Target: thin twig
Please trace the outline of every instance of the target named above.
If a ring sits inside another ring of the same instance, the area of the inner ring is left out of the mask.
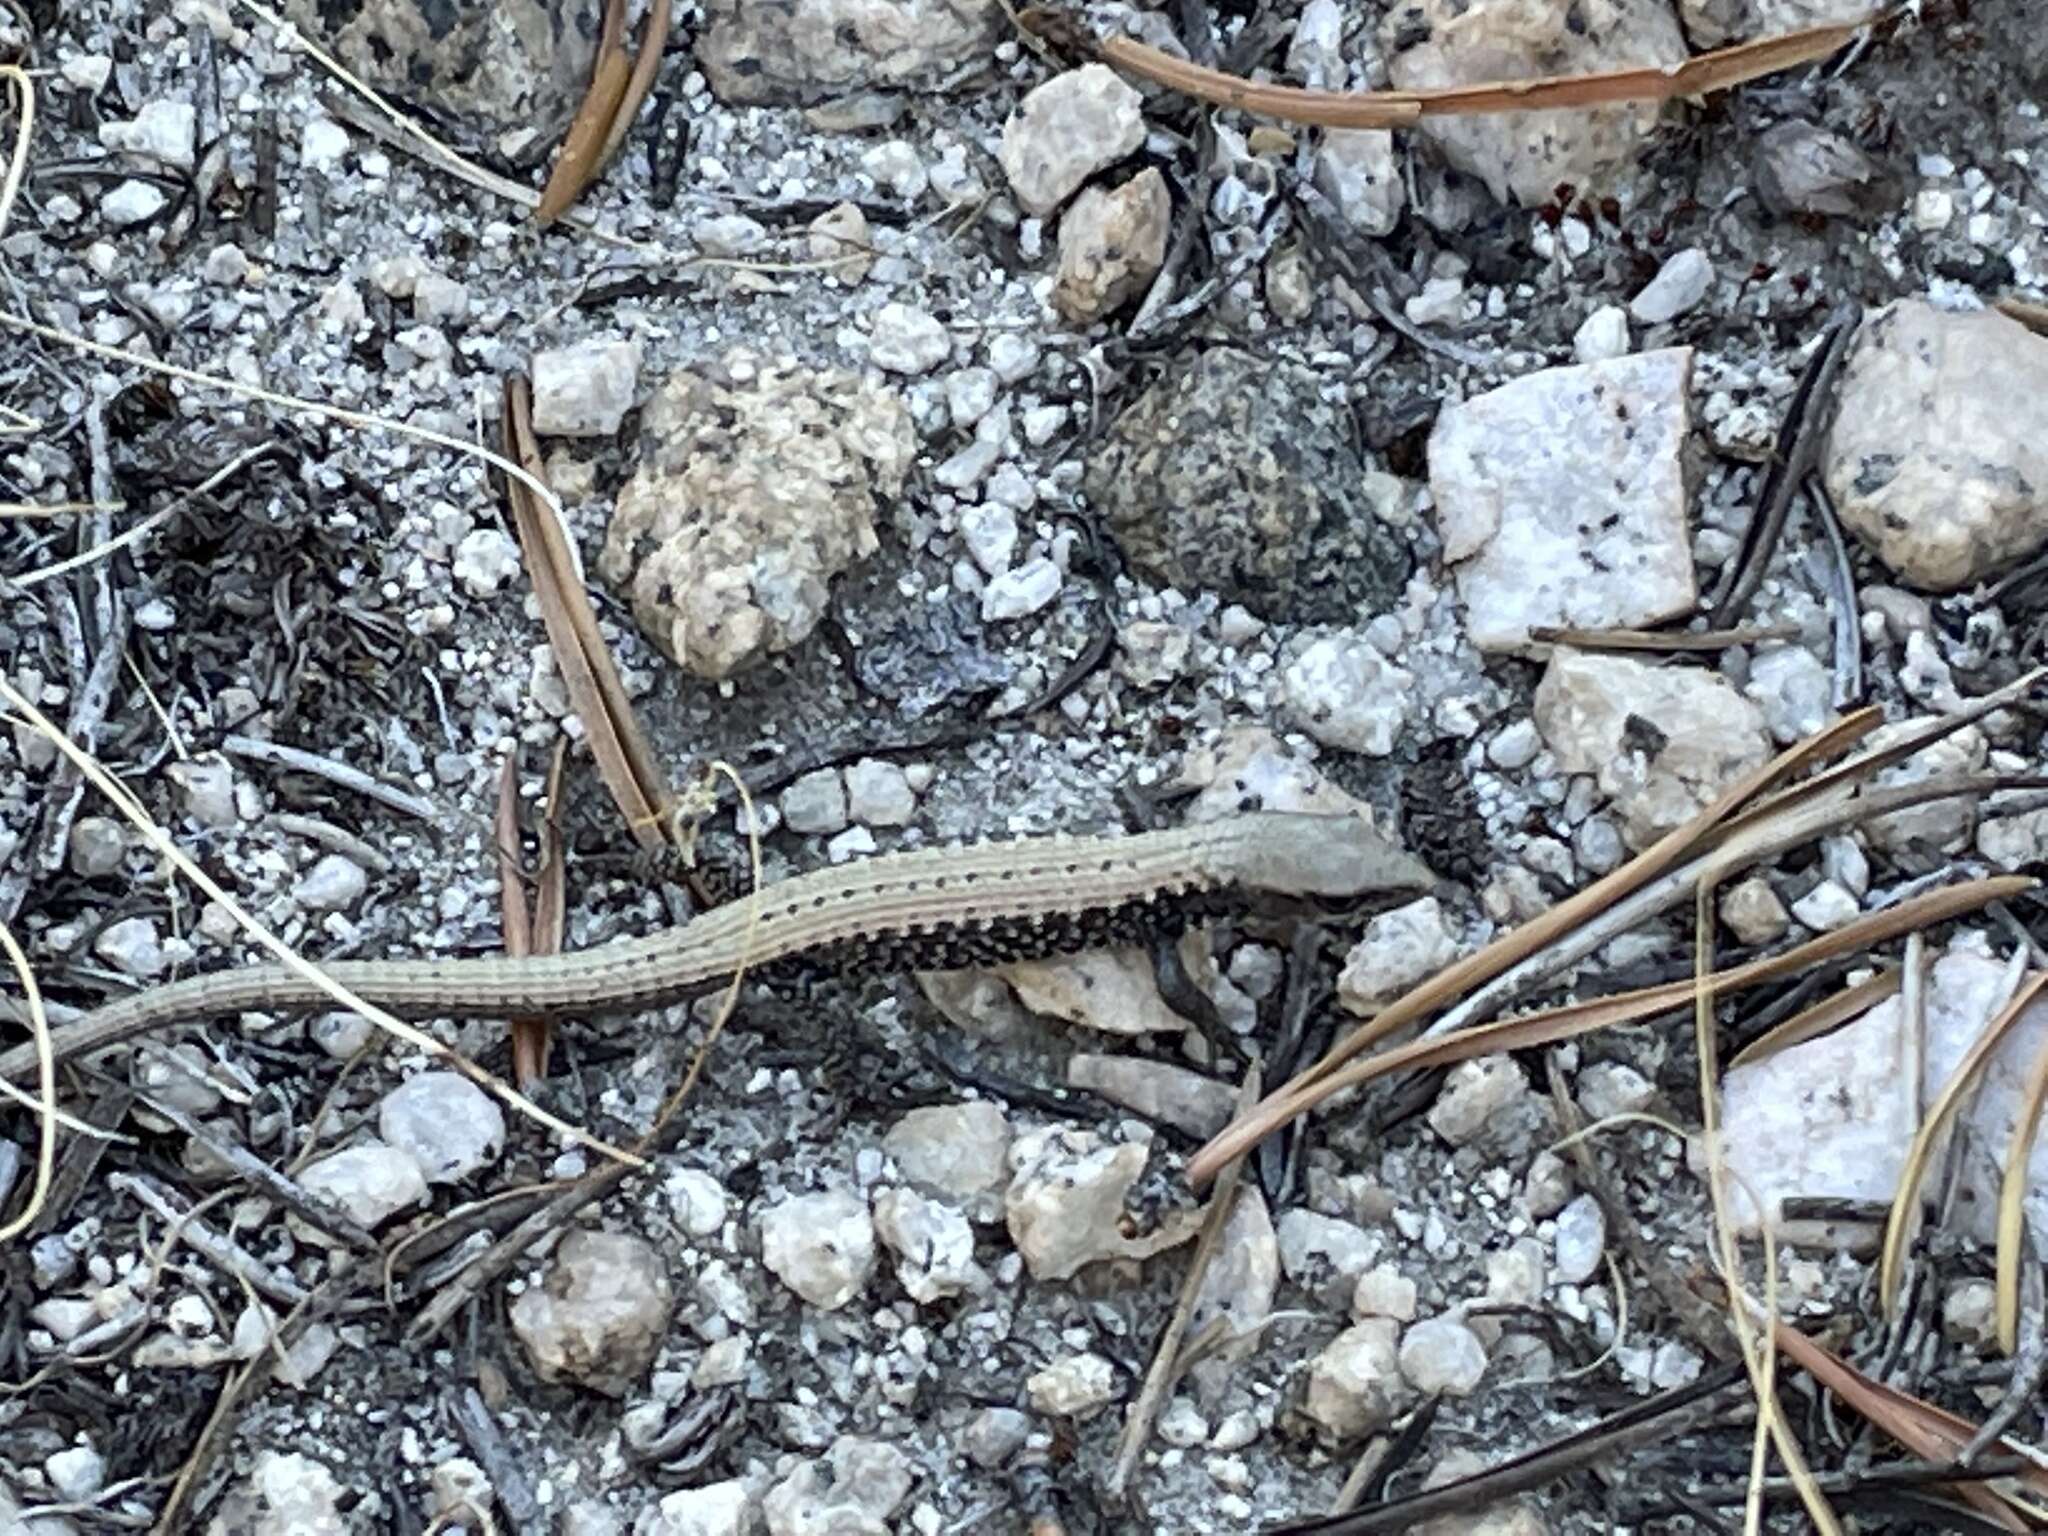
[[[1226,1165],[1218,1176],[1207,1213],[1172,1312],[1158,1338],[1151,1363],[1139,1393],[1128,1412],[1113,1462],[1101,1485],[1104,1501],[1120,1508],[1128,1498],[1129,1484],[1161,1408],[1179,1372],[1182,1341],[1188,1331],[1207,1271],[1219,1247],[1234,1203],[1243,1161],[1241,1157]],[[1255,1061],[1248,1069],[1237,1100],[1240,1114],[1256,1102],[1260,1091],[1260,1068]]]
[[[141,1101],[260,1192],[279,1202],[304,1222],[345,1245],[366,1252],[378,1251],[377,1239],[333,1202],[320,1198],[265,1163],[250,1150],[214,1134],[213,1130],[162,1098],[143,1093]]]
[[[1267,1536],[1375,1536],[1382,1532],[1408,1532],[1439,1516],[1471,1514],[1600,1461],[1654,1441],[1673,1439],[1712,1410],[1722,1393],[1743,1379],[1739,1365],[1706,1372],[1696,1381],[1620,1411],[1587,1428],[1448,1485],[1360,1511],[1269,1528]]]
[[[1832,623],[1834,641],[1832,702],[1837,709],[1846,709],[1862,699],[1865,690],[1862,631],[1853,567],[1841,525],[1821,475],[1814,473],[1807,476],[1805,488],[1828,541],[1834,576]]]
[[[309,1293],[286,1275],[275,1272],[234,1240],[213,1230],[193,1209],[180,1209],[169,1193],[145,1176],[118,1172],[108,1175],[107,1187],[129,1195],[168,1224],[174,1237],[224,1271],[239,1277],[255,1290],[289,1308],[307,1300]]]
[[[1725,627],[1747,605],[1764,579],[1796,494],[1817,463],[1834,402],[1834,386],[1860,319],[1860,307],[1849,303],[1838,309],[1799,381],[1781,426],[1740,560],[1732,568],[1726,591],[1717,597],[1709,613],[1714,627]]]
[[[1395,128],[1432,116],[1520,112],[1699,96],[1829,56],[1851,40],[1874,16],[1842,24],[1810,28],[1697,55],[1677,64],[1642,66],[1576,76],[1490,82],[1432,90],[1349,93],[1275,86],[1196,65],[1125,37],[1092,38],[1071,14],[1046,7],[1024,12],[1023,24],[1075,51],[1091,54],[1117,69],[1210,104],[1293,123],[1338,128]]]
[[[440,818],[442,812],[429,800],[388,784],[351,765],[303,749],[235,733],[221,738],[221,750],[239,757],[313,775],[397,811],[419,819],[432,821]]]

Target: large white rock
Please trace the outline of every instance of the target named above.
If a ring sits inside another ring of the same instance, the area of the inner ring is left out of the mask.
[[[1999,312],[1946,312],[1921,299],[1902,299],[1865,320],[1846,365],[1824,459],[1827,485],[1843,522],[1905,582],[1930,590],[1949,591],[1969,585],[2038,550],[2048,539],[2048,342]]]
[[[783,1283],[812,1305],[827,1311],[841,1307],[860,1293],[876,1266],[875,1231],[866,1201],[854,1193],[838,1191],[787,1198],[766,1213],[761,1222],[763,1262]]]
[[[1433,895],[1377,915],[1368,924],[1361,942],[1352,950],[1337,981],[1339,1001],[1352,1012],[1369,1015],[1447,965],[1458,955],[1458,945],[1446,926],[1442,905]]]
[[[1317,638],[1288,666],[1284,675],[1287,713],[1303,730],[1326,745],[1371,756],[1390,755],[1409,711],[1412,674],[1392,663],[1362,637],[1349,631]]]
[[[1059,223],[1059,274],[1053,297],[1054,305],[1064,317],[1078,325],[1091,324],[1142,292],[1157,273],[1164,259],[1173,205],[1163,177],[1156,167],[1148,167],[1112,190],[1084,188]]]
[[[592,339],[535,353],[532,360],[533,424],[539,434],[579,437],[606,437],[616,432],[636,400],[642,349],[638,341]]]
[[[1401,1326],[1391,1319],[1376,1317],[1361,1321],[1342,1332],[1312,1360],[1304,1390],[1303,1411],[1318,1429],[1333,1440],[1344,1441],[1371,1434],[1387,1426],[1411,1394],[1399,1368],[1397,1346]]]
[[[1334,129],[1324,132],[1315,155],[1313,176],[1316,187],[1327,197],[1347,224],[1358,234],[1377,239],[1394,231],[1405,205],[1405,187],[1391,132],[1384,130],[1354,130]]]
[[[672,1291],[661,1254],[638,1235],[577,1228],[566,1235],[551,1258],[539,1284],[529,1286],[513,1299],[507,1315],[537,1374],[545,1381],[569,1381],[619,1398],[643,1376],[665,1338],[672,1313]]]
[[[1918,1119],[1909,1066],[1913,1058],[1903,1003],[1895,996],[1833,1033],[1728,1071],[1722,1084],[1724,1139],[1733,1208],[1745,1230],[1756,1230],[1758,1213],[1745,1188],[1759,1198],[1775,1224],[1788,1197],[1888,1202],[1894,1194]],[[1983,1240],[1992,1235],[2001,1172],[2024,1092],[2025,1074],[2048,1044],[2048,1002],[2035,1002],[2007,1033],[1959,1118],[1968,1128],[1955,1218],[1961,1229]],[[1927,990],[1921,1102],[1930,1106],[1988,1022],[2001,990],[2006,966],[1959,942],[1932,966]],[[2024,1213],[2035,1231],[2048,1222],[2048,1139],[2036,1138],[2031,1155]]]
[[[1535,694],[1535,718],[1562,771],[1592,775],[1622,816],[1625,840],[1639,849],[1691,818],[1734,778],[1765,761],[1770,749],[1761,712],[1718,675],[1687,665],[1658,666],[1625,657],[1586,654],[1558,647]]]
[[[1692,610],[1698,598],[1688,530],[1683,451],[1689,429],[1690,348],[1676,348],[1537,372],[1441,412],[1429,443],[1430,478],[1446,559],[1453,562],[1471,639],[1483,650],[1533,653],[1530,630],[1544,626],[1595,628],[1650,625]]]
[[[1144,139],[1141,96],[1104,64],[1089,64],[1053,77],[1027,94],[1005,125],[998,159],[1024,211],[1041,217],[1054,211],[1093,174],[1136,150]]]

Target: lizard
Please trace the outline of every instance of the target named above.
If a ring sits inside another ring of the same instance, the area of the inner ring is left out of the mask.
[[[1167,830],[1115,835],[1056,835],[891,853],[778,881],[671,928],[562,955],[336,961],[322,969],[366,1000],[406,1019],[593,1014],[667,1005],[724,985],[742,968],[747,974],[852,976],[984,966],[1140,940],[1273,898],[1396,899],[1422,894],[1435,884],[1429,868],[1359,817],[1259,811]],[[196,975],[123,996],[50,1031],[53,1053],[64,1061],[196,1018],[245,1011],[309,1011],[330,1004],[329,993],[287,966],[261,964]],[[25,1082],[38,1064],[32,1044],[0,1052],[0,1077]]]

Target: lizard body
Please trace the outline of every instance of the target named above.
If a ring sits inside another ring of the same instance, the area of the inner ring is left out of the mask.
[[[883,855],[779,882],[673,928],[564,955],[338,961],[322,968],[361,997],[401,1017],[517,1017],[622,1011],[672,1002],[710,990],[744,965],[749,974],[813,970],[841,976],[984,965],[1098,947],[1207,917],[1255,894],[1338,897],[1416,895],[1432,884],[1428,868],[1358,818],[1252,813],[1171,830],[1120,836],[1053,836]],[[255,965],[190,977],[116,1000],[52,1031],[54,1052],[64,1060],[195,1018],[250,1010],[301,1011],[331,1005],[328,993],[281,965]],[[36,1068],[32,1046],[20,1045],[0,1054],[0,1077],[24,1081]]]

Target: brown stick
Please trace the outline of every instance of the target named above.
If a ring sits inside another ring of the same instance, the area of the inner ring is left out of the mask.
[[[1673,65],[1641,66],[1583,75],[1491,82],[1424,91],[1335,92],[1268,85],[1197,65],[1124,37],[1103,38],[1093,46],[1098,58],[1119,70],[1211,104],[1298,124],[1348,129],[1401,127],[1428,116],[1496,114],[1699,96],[1828,56],[1878,17],[1875,13],[1854,22],[1819,26],[1709,52]]]

